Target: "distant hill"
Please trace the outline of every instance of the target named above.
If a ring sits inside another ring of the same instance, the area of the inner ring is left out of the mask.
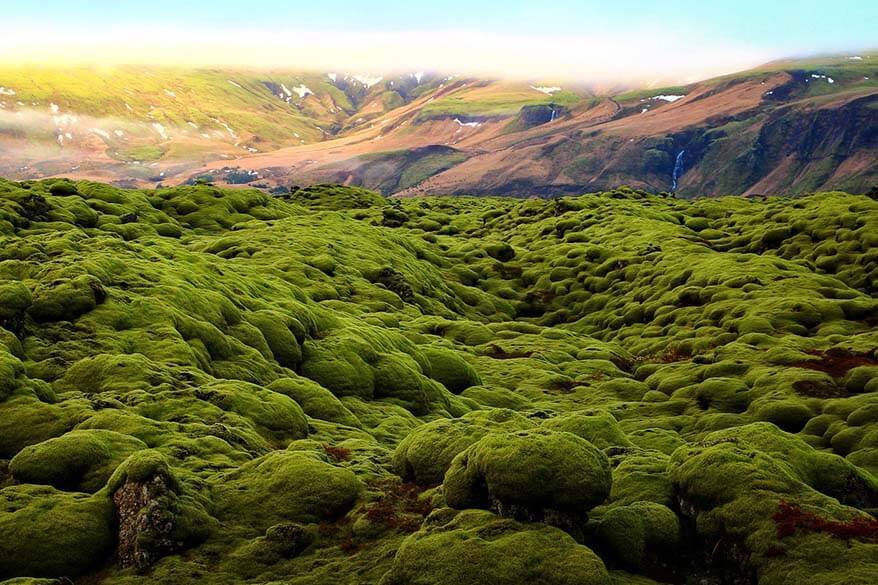
[[[607,189],[622,184],[657,192],[676,191],[679,196],[772,193],[797,194],[833,188],[863,193],[878,182],[878,52],[772,63],[750,71],[678,87],[648,89],[575,87],[553,82],[515,83],[418,72],[390,77],[351,74],[133,68],[67,71],[40,69],[0,69],[0,173],[17,178],[60,176],[99,179],[131,186],[181,183],[206,174],[216,181],[284,186],[341,182],[405,196],[450,193],[550,196]]]

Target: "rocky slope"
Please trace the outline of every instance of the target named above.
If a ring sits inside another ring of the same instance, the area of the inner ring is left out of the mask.
[[[878,573],[878,304],[878,201],[837,192],[799,198],[678,200],[626,189],[549,201],[490,198],[385,199],[364,189],[327,186],[297,190],[276,199],[253,189],[222,190],[208,185],[125,191],[97,183],[52,180],[20,183],[0,181],[0,538],[0,579],[15,583],[196,583],[559,584],[746,583],[873,584]]]

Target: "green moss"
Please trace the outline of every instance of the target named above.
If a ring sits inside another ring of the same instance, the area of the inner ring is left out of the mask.
[[[22,396],[11,398],[0,404],[0,456],[10,458],[26,446],[36,444],[51,438],[61,435],[73,426],[73,418],[68,409],[62,406],[46,404],[34,398]]]
[[[519,507],[526,510],[556,510],[581,514],[606,499],[610,492],[612,480],[609,464],[603,453],[587,441],[569,433],[540,431],[521,431],[516,433],[489,434],[455,457],[445,477],[443,485],[448,504],[457,508],[496,506],[512,511]]]
[[[643,569],[650,561],[677,552],[681,539],[681,528],[679,520],[673,511],[663,505],[651,502],[636,502],[629,505],[611,508],[601,516],[597,529],[598,536],[602,544],[617,558],[625,564],[636,569]]]
[[[308,416],[349,426],[358,427],[360,423],[350,410],[337,398],[330,392],[318,384],[306,378],[296,377],[298,378],[282,378],[271,383],[268,388],[273,391],[288,396],[297,402]]]
[[[468,388],[482,383],[478,374],[470,364],[456,353],[440,348],[426,348],[423,352],[429,362],[430,376],[441,383],[452,392],[459,394]]]
[[[301,452],[274,452],[244,465],[223,477],[215,489],[215,501],[220,519],[234,519],[261,531],[282,521],[291,521],[308,523],[335,519],[350,511],[359,496],[362,487],[359,481],[351,471],[323,462],[317,458]]]
[[[102,488],[117,466],[135,451],[146,448],[145,444],[138,439],[107,430],[74,430],[58,438],[50,439],[23,449],[10,461],[10,470],[14,478],[20,482],[50,485],[60,489],[93,493]]]
[[[33,301],[31,293],[28,287],[23,282],[0,282],[0,322],[9,320],[18,316],[25,312]]]
[[[508,519],[501,519],[487,512],[467,511],[452,515],[441,509],[428,519],[423,529],[405,540],[396,555],[392,568],[381,581],[381,585],[460,585],[490,583],[509,585],[525,582],[543,585],[558,585],[570,583],[604,585],[609,583],[609,577],[601,559],[589,549],[576,543],[573,539],[559,530],[545,526],[520,524]]]
[[[83,181],[0,182],[0,460],[0,486],[26,492],[36,480],[106,499],[128,481],[151,481],[166,488],[156,510],[172,523],[174,544],[145,576],[115,567],[107,550],[83,579],[117,583],[379,582],[381,578],[433,582],[455,579],[455,567],[484,567],[483,581],[587,579],[565,570],[569,551],[555,525],[594,547],[615,568],[603,581],[644,584],[667,569],[680,581],[717,578],[700,550],[726,566],[744,563],[760,583],[868,581],[875,543],[802,529],[780,539],[774,516],[786,501],[830,522],[863,519],[876,508],[875,307],[878,204],[867,197],[828,192],[799,198],[678,200],[629,189],[559,199],[417,198],[388,201],[376,193],[332,185],[273,195],[251,189],[225,190],[206,185],[132,191]],[[676,510],[687,529],[686,556],[662,552],[665,523],[645,526],[656,505]],[[331,87],[339,103],[358,99],[324,80],[266,73],[271,83]],[[536,525],[476,512],[441,511],[419,528],[430,507],[451,504],[486,508]],[[412,542],[435,538],[422,559],[396,552],[409,532]],[[494,530],[515,550],[508,558],[490,555]],[[46,489],[47,501],[69,504],[87,496]],[[273,101],[272,92],[254,80],[246,89]],[[557,551],[531,535],[546,529]],[[460,524],[438,533],[456,517],[483,519]],[[286,542],[281,526],[305,539]],[[307,110],[324,106],[311,97],[300,105]],[[0,508],[0,523],[14,512]],[[146,542],[162,531],[145,530]]]
[[[795,432],[801,430],[808,421],[814,415],[809,408],[804,404],[798,401],[788,400],[786,401],[774,401],[768,402],[760,406],[755,414],[757,419],[773,423],[782,429]]]
[[[67,494],[46,486],[21,485],[0,489],[0,531],[5,537],[0,540],[0,577],[26,576],[40,577],[78,576],[100,565],[109,555],[114,543],[113,528],[113,507],[109,499],[101,495]]]
[[[603,449],[610,447],[630,447],[634,445],[621,429],[613,415],[608,413],[588,414],[583,412],[562,415],[544,422],[542,428],[551,430],[571,433],[588,441],[598,448]]]
[[[394,470],[406,481],[412,481],[425,486],[437,485],[441,483],[454,458],[467,448],[492,431],[517,430],[530,428],[534,425],[524,417],[509,410],[497,409],[469,413],[458,419],[442,419],[422,425],[409,434],[400,442],[393,455]]]
[[[71,321],[92,310],[106,298],[106,293],[99,279],[91,275],[83,275],[68,279],[62,279],[40,287],[34,291],[33,303],[27,311],[36,321],[42,322],[53,321]]]
[[[261,332],[274,358],[280,365],[290,368],[297,368],[302,360],[302,351],[298,340],[294,332],[303,330],[303,326],[296,321],[294,317],[288,316],[276,311],[259,311],[246,314],[246,319]]]
[[[370,399],[374,393],[374,376],[371,366],[352,348],[347,348],[342,341],[333,343],[324,343],[320,344],[309,342],[304,345],[304,361],[301,368],[302,374],[328,389],[336,396],[356,396]]]
[[[668,458],[665,454],[655,451],[635,451],[625,454],[615,465],[612,472],[613,480],[610,498],[612,504],[627,505],[642,501],[671,506],[674,500],[674,490],[667,472]]]
[[[199,390],[199,397],[227,412],[235,413],[251,423],[255,429],[269,437],[281,440],[287,440],[303,438],[308,435],[308,424],[304,411],[294,400],[283,394],[262,388],[256,385],[241,381],[212,382]]]

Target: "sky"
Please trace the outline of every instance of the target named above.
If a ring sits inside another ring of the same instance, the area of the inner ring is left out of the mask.
[[[538,79],[570,79],[584,81],[677,80],[683,82],[733,72],[779,58],[878,48],[878,2],[863,0],[703,0],[625,1],[557,0],[546,2],[503,0],[386,1],[178,0],[31,0],[27,2],[2,1],[3,22],[0,38],[0,61],[15,64],[162,64],[335,70],[378,73],[424,70]]]

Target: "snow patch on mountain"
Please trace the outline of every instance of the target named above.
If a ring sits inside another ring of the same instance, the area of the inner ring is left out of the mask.
[[[163,139],[167,140],[168,136],[165,128],[162,124],[155,122],[157,123],[152,123],[152,127]]]
[[[311,91],[308,87],[303,84],[297,85],[299,86],[294,87],[292,91],[296,93],[301,100],[309,94],[313,95],[313,91]],[[286,92],[286,88],[285,89]]]
[[[368,88],[370,88],[383,80],[383,76],[374,76],[364,75],[354,75],[353,79],[364,85]]]
[[[230,84],[240,89],[243,89],[243,87],[239,84],[231,80],[227,80]]]
[[[550,96],[562,90],[562,88],[557,86],[535,86],[531,85],[530,88]]]
[[[14,90],[6,88],[2,86],[0,86],[0,95],[13,96],[17,94]]]
[[[223,126],[231,137],[236,140],[239,139],[237,135],[231,127],[226,123],[218,119],[213,119],[214,122]],[[223,135],[219,132],[216,133],[220,136]]]
[[[652,98],[653,99],[661,100],[672,103],[677,101],[686,97],[685,95],[659,95]]]

